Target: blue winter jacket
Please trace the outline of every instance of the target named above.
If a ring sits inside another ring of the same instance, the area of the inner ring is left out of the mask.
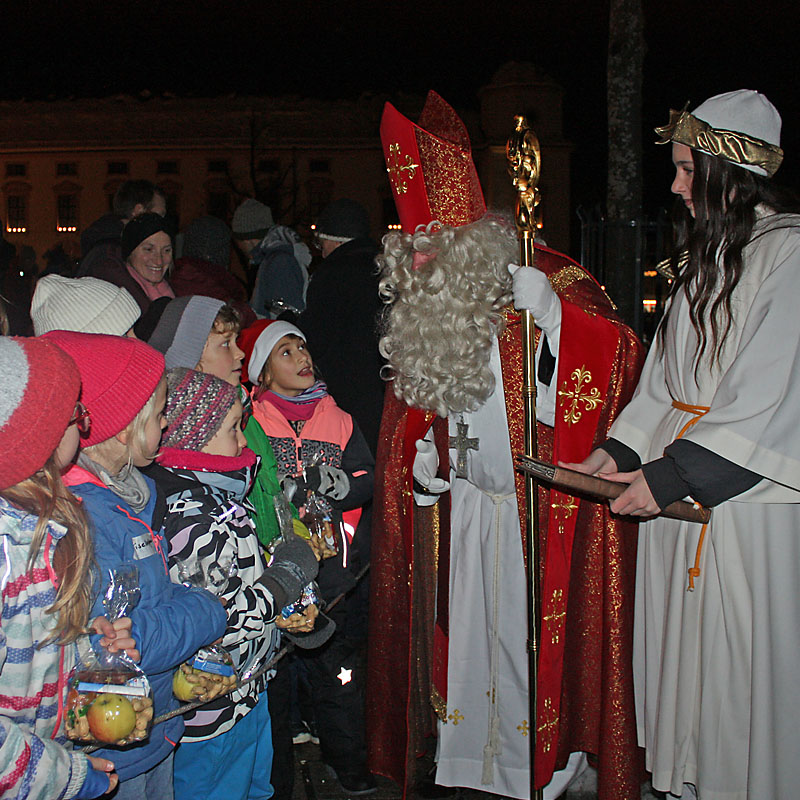
[[[100,576],[99,593],[92,612],[92,616],[104,614],[102,598],[109,582],[109,571],[123,563],[133,563],[138,567],[141,597],[132,614],[132,632],[141,653],[140,667],[146,674],[152,686],[155,716],[177,708],[179,703],[172,693],[172,679],[175,668],[202,647],[221,637],[226,629],[227,617],[221,604],[211,593],[171,583],[168,573],[166,544],[161,533],[150,528],[156,501],[155,483],[146,478],[152,494],[147,505],[138,515],[117,495],[80,467],[72,467],[65,480],[73,493],[82,498],[93,527],[96,560]],[[148,740],[122,748],[108,748],[97,751],[96,755],[108,758],[114,762],[121,781],[127,780],[147,771],[163,760],[180,740],[184,730],[183,718],[179,716],[153,727]]]

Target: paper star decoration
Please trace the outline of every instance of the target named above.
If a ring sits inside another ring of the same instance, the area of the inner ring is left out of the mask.
[[[341,681],[342,685],[349,683],[352,679],[352,670],[341,666],[340,672],[336,677]]]

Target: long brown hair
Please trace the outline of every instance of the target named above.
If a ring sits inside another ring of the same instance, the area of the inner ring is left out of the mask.
[[[3,497],[16,506],[38,517],[30,547],[27,568],[32,571],[37,556],[43,548],[49,520],[67,527],[67,533],[57,542],[53,556],[53,568],[59,580],[55,603],[45,611],[58,616],[54,630],[41,644],[53,641],[63,645],[74,641],[86,631],[92,602],[93,546],[88,517],[82,505],[64,485],[54,456],[51,456],[42,469],[30,477],[2,492]]]
[[[670,292],[670,301],[683,289],[688,300],[690,321],[698,336],[699,342],[696,366],[710,343],[718,364],[723,346],[732,326],[732,295],[741,278],[744,267],[742,253],[751,238],[756,220],[756,206],[762,204],[774,213],[799,213],[800,203],[795,193],[763,177],[723,159],[692,150],[694,169],[692,185],[693,219],[682,201],[677,201],[674,215],[675,237],[670,266],[675,277]],[[663,349],[666,326],[674,303],[670,303],[659,330],[659,342]]]

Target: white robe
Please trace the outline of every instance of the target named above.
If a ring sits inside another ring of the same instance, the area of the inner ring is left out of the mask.
[[[515,798],[529,797],[529,742],[527,633],[527,595],[518,510],[498,344],[494,341],[490,362],[497,389],[477,412],[463,414],[469,437],[479,438],[479,450],[467,452],[467,479],[455,478],[457,452],[451,448],[451,521],[449,647],[447,702],[448,723],[439,725],[437,784],[467,787]],[[537,416],[552,423],[554,412],[555,379],[549,387],[537,385]],[[558,797],[583,761],[575,758],[568,769],[554,776],[545,798]],[[453,414],[449,420],[452,437],[462,415]],[[558,337],[551,337],[551,349],[557,351]],[[496,716],[492,714],[491,694],[495,699]]]
[[[733,298],[733,325],[718,367],[705,358],[695,376],[696,335],[690,323],[684,294],[676,296],[662,354],[657,341],[652,346],[634,398],[615,422],[610,435],[636,450],[644,463],[659,457],[692,415],[671,406],[672,400],[711,408],[683,437],[765,477],[752,489],[716,507],[704,542],[695,591],[688,592],[688,569],[694,565],[701,525],[659,518],[640,525],[634,634],[634,675],[638,733],[654,788],[681,796],[684,782],[697,785],[701,800],[782,800],[800,793],[800,678],[800,418],[800,218],[771,216],[758,222],[754,238],[745,250],[745,270]]]

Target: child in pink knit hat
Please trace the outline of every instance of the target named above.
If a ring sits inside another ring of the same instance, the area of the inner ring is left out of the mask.
[[[154,483],[138,471],[152,462],[159,448],[163,428],[166,391],[163,356],[142,341],[124,337],[56,331],[41,338],[52,341],[73,358],[82,377],[82,401],[91,415],[92,425],[75,465],[65,476],[65,482],[81,500],[93,524],[95,558],[99,567],[100,583],[95,607],[100,609],[111,570],[129,562],[137,566],[142,597],[130,615],[142,655],[140,665],[151,683],[156,717],[179,706],[172,692],[173,670],[203,646],[219,638],[225,630],[226,614],[220,602],[206,590],[189,588],[170,582],[162,525],[163,516]],[[154,726],[147,741],[135,747],[113,751],[120,780],[117,800],[171,796],[173,750],[184,730],[183,719],[179,716]]]
[[[88,625],[92,593],[91,533],[84,509],[62,484],[61,473],[73,460],[79,444],[79,433],[88,430],[88,418],[79,401],[80,379],[75,363],[54,344],[36,339],[0,337],[0,540],[3,553],[0,653],[0,739],[0,784],[9,796],[96,798],[114,789],[118,781],[113,762],[103,757],[88,757],[73,748],[65,735],[62,715],[67,679],[77,660],[77,642],[83,638]],[[113,624],[99,617],[93,624],[111,650],[133,648],[129,618]]]

